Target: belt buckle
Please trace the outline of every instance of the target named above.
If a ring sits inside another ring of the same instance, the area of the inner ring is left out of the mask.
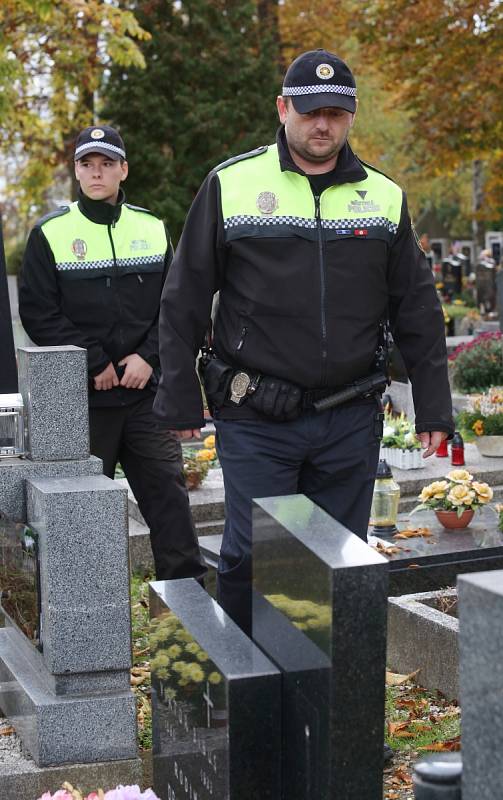
[[[230,401],[238,405],[241,403],[246,394],[251,382],[251,378],[247,373],[240,371],[235,374],[230,383]]]

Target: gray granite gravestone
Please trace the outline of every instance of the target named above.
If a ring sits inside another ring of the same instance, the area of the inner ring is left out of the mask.
[[[280,791],[280,673],[252,643],[194,579],[152,582],[150,594],[154,789],[161,800],[177,800],[183,798],[194,800],[279,800]]]
[[[8,614],[6,628],[0,631],[0,706],[10,719],[31,755],[40,766],[70,762],[87,762],[134,758],[137,754],[135,701],[129,685],[131,650],[128,555],[127,550],[127,493],[104,475],[87,477],[42,479],[27,483],[28,522],[38,542],[40,600],[39,629],[36,643],[30,640]]]
[[[286,800],[376,800],[382,793],[386,627],[388,566],[385,559],[304,496],[295,496],[255,500],[253,524],[253,640],[282,671],[283,781],[281,797]]]
[[[458,577],[458,604],[460,659],[460,694],[462,713],[462,743],[463,765],[462,792],[463,800],[494,800],[502,795],[503,771],[501,756],[503,745],[503,570]]]
[[[87,388],[87,351],[79,347],[67,346],[63,347],[24,347],[18,349],[19,377],[20,390],[24,402],[27,437],[26,450],[33,461],[53,461],[69,459],[85,459],[89,457],[88,403]]]

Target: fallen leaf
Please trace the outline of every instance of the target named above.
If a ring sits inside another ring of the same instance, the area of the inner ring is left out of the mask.
[[[410,564],[409,563],[408,568],[416,569],[414,568],[420,568],[420,565],[418,564],[416,564],[412,563],[414,564]]]
[[[400,708],[415,708],[416,704],[417,701],[410,699],[399,699],[395,701],[395,705]]]
[[[414,731],[417,732],[430,731],[432,728],[432,726],[425,723],[416,723],[414,727]]]
[[[393,539],[405,539],[421,537],[426,538],[432,536],[432,533],[430,529],[426,527],[420,527],[415,529],[404,529],[393,535]]]
[[[450,740],[448,740],[441,742],[433,743],[429,745],[421,746],[417,748],[418,750],[435,751],[457,751],[461,750],[461,737],[460,735]]]
[[[372,548],[378,552],[384,555],[391,555],[401,553],[402,549],[398,547],[394,546],[387,546],[382,543],[378,541],[376,545]]]
[[[15,729],[11,726],[1,729],[0,730],[0,736],[6,736],[11,735],[15,733]]]
[[[417,676],[421,669],[418,669],[413,672],[407,675],[395,673],[386,670],[386,686],[397,686],[406,683],[410,681]]]
[[[146,681],[146,676],[139,676],[131,675],[130,680],[130,684],[133,686],[137,686],[141,684],[145,679]]]
[[[390,735],[394,735],[398,732],[408,728],[409,725],[409,721],[400,721],[398,722],[388,722],[388,731]]]

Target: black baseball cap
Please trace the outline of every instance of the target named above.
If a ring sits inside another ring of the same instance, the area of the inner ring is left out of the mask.
[[[338,107],[353,113],[356,111],[356,86],[354,77],[347,64],[335,55],[323,49],[304,52],[298,56],[290,65],[285,75],[282,92],[283,96],[290,96],[294,107],[297,112],[303,114],[323,107]]]
[[[77,138],[76,142],[74,159],[78,160],[91,153],[98,153],[105,155],[114,160],[126,159],[125,145],[118,131],[111,127],[106,125],[90,126],[82,131]]]

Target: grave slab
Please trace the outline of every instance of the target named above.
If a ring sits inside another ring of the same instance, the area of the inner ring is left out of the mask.
[[[462,716],[462,741],[463,763],[462,794],[464,800],[493,800],[501,796],[502,775],[501,754],[503,747],[503,663],[501,655],[503,651],[503,570],[460,577],[458,581],[460,637],[460,681]]]
[[[0,459],[0,512],[15,522],[24,522],[27,516],[26,505],[26,481],[42,478],[61,477],[75,477],[85,475],[98,475],[103,473],[102,461],[94,456],[85,459],[66,461],[32,461],[22,458],[8,458]]]
[[[131,661],[131,650],[126,491],[104,475],[86,477],[38,479],[27,483],[27,513],[29,526],[38,534],[40,574],[41,634],[44,661],[50,673],[56,674],[128,669]]]
[[[31,460],[38,461],[78,460],[89,458],[88,398],[87,381],[87,353],[85,349],[72,346],[59,347],[18,347],[19,390],[23,397],[26,426],[26,450]]]
[[[193,578],[151,583],[150,595],[152,669],[154,790],[162,800],[174,800],[183,797],[201,800],[277,800],[280,796],[280,673],[239,629]]]
[[[388,567],[386,560],[303,495],[254,500],[253,520],[253,640],[282,671],[283,783],[282,800],[376,800],[382,793],[386,624]]]

